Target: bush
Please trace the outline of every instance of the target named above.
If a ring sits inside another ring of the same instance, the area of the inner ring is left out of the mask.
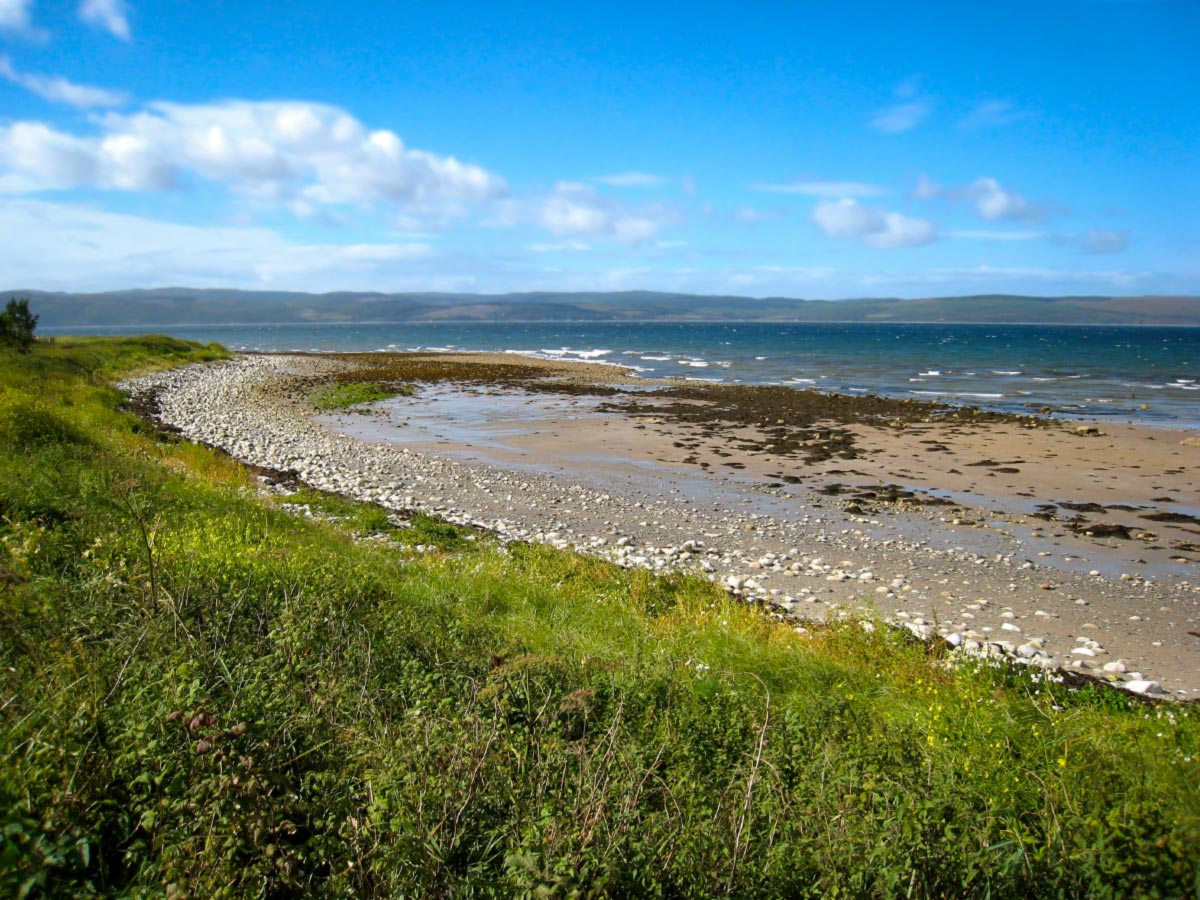
[[[28,353],[35,342],[34,332],[39,317],[30,313],[27,299],[19,300],[14,298],[9,300],[4,312],[0,314],[0,346],[17,350],[21,353]]]

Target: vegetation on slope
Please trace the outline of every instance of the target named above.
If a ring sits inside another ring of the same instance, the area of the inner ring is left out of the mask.
[[[425,517],[399,523],[380,510],[308,491],[276,499],[259,496],[253,476],[218,453],[166,438],[121,409],[122,396],[106,384],[118,371],[220,356],[219,349],[153,339],[67,341],[0,358],[0,896],[45,897],[891,897],[1177,897],[1196,892],[1200,837],[1200,727],[1194,706],[1150,705],[1108,691],[1068,688],[1003,668],[948,669],[939,649],[851,621],[801,632],[730,599],[706,582],[629,570],[540,546],[503,545]]]

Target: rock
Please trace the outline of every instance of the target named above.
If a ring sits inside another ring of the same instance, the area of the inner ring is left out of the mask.
[[[1165,693],[1160,683],[1152,680],[1136,680],[1123,683],[1123,687],[1131,692],[1144,695],[1161,694]]]
[[[1096,425],[1079,425],[1074,430],[1075,434],[1082,436],[1101,436],[1102,432]]]

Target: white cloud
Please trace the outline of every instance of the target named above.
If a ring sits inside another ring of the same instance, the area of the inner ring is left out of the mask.
[[[580,240],[575,239],[556,242],[540,242],[529,246],[529,250],[536,253],[571,252],[585,252],[591,250],[590,245]]]
[[[95,184],[100,180],[100,167],[94,147],[86,141],[54,130],[40,123],[19,122],[0,130],[0,193],[26,192],[47,189],[53,190]]]
[[[975,204],[981,216],[986,220],[1009,219],[1019,219],[1024,220],[1042,217],[1042,211],[1030,204],[1016,192],[1003,188],[995,178],[981,177],[972,183],[967,190],[967,195]]]
[[[974,205],[979,215],[987,221],[1006,220],[1030,221],[1044,218],[1047,212],[1042,206],[1031,203],[1015,191],[1005,187],[995,178],[983,175],[965,187],[945,187],[922,174],[910,196],[922,200],[941,198],[955,202],[966,202]]]
[[[886,134],[900,133],[911,130],[926,120],[932,111],[932,104],[922,99],[890,106],[878,111],[870,123],[874,129]]]
[[[892,92],[894,97],[898,102],[878,110],[869,122],[870,126],[881,133],[890,134],[902,133],[917,127],[927,119],[933,110],[933,100],[922,95],[921,86],[922,78],[918,76],[909,76],[897,85]]]
[[[888,192],[883,188],[867,183],[848,181],[800,181],[784,183],[756,183],[749,186],[752,190],[774,193],[789,194],[827,198],[879,196]]]
[[[159,191],[194,177],[220,184],[237,193],[310,216],[330,206],[388,204],[396,207],[399,227],[414,227],[442,216],[463,214],[464,204],[496,198],[506,191],[504,180],[478,166],[406,146],[394,132],[383,130],[372,131],[340,108],[315,103],[231,101],[209,105],[157,103],[133,114],[106,113],[94,119],[101,133],[81,138],[32,121],[0,128],[0,192],[27,192],[87,187],[131,191]]]
[[[441,268],[434,249],[422,242],[337,245],[290,242],[277,232],[265,228],[233,226],[197,227],[99,210],[81,205],[19,199],[0,202],[0,267],[10,284],[65,289],[97,289],[174,284],[201,286],[273,287],[308,290],[363,289],[430,286]]]
[[[118,106],[127,102],[128,98],[124,93],[92,86],[78,84],[61,77],[18,71],[7,56],[0,56],[0,77],[19,85],[51,102],[64,103],[79,108]]]
[[[882,215],[875,210],[865,206],[852,199],[847,198],[836,201],[823,201],[815,207],[812,218],[827,235],[837,238],[850,238],[861,237],[877,231],[882,227]]]
[[[1009,101],[999,100],[992,100],[980,103],[973,108],[970,113],[958,123],[959,127],[969,129],[978,129],[1000,127],[1014,123],[1031,117],[1034,113],[1019,109]]]
[[[641,172],[623,172],[606,175],[597,176],[591,180],[598,183],[616,187],[649,188],[661,187],[669,180],[663,176],[651,173]]]
[[[529,222],[558,236],[601,236],[628,243],[636,243],[653,237],[659,230],[675,221],[675,215],[657,204],[633,209],[614,199],[602,196],[591,186],[575,182],[559,182],[549,194],[533,202],[511,203],[503,210],[498,223],[507,225]]]
[[[921,246],[937,239],[938,233],[936,227],[928,221],[907,217],[895,212],[884,211],[864,206],[854,199],[844,198],[838,200],[823,200],[814,208],[813,221],[830,237],[842,239],[858,239],[869,246],[880,248],[897,248]]]
[[[128,42],[131,38],[127,6],[124,0],[82,0],[79,5],[79,18],[88,24],[106,31],[120,39]]]
[[[33,0],[0,0],[0,30],[9,30],[19,32],[25,32],[30,30],[32,25],[30,12],[33,4]]]

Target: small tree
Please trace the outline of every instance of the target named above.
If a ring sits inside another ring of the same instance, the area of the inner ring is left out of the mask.
[[[9,300],[4,312],[0,314],[0,346],[15,349],[20,353],[28,353],[35,342],[34,332],[39,317],[30,313],[27,299],[18,300],[14,298]]]

